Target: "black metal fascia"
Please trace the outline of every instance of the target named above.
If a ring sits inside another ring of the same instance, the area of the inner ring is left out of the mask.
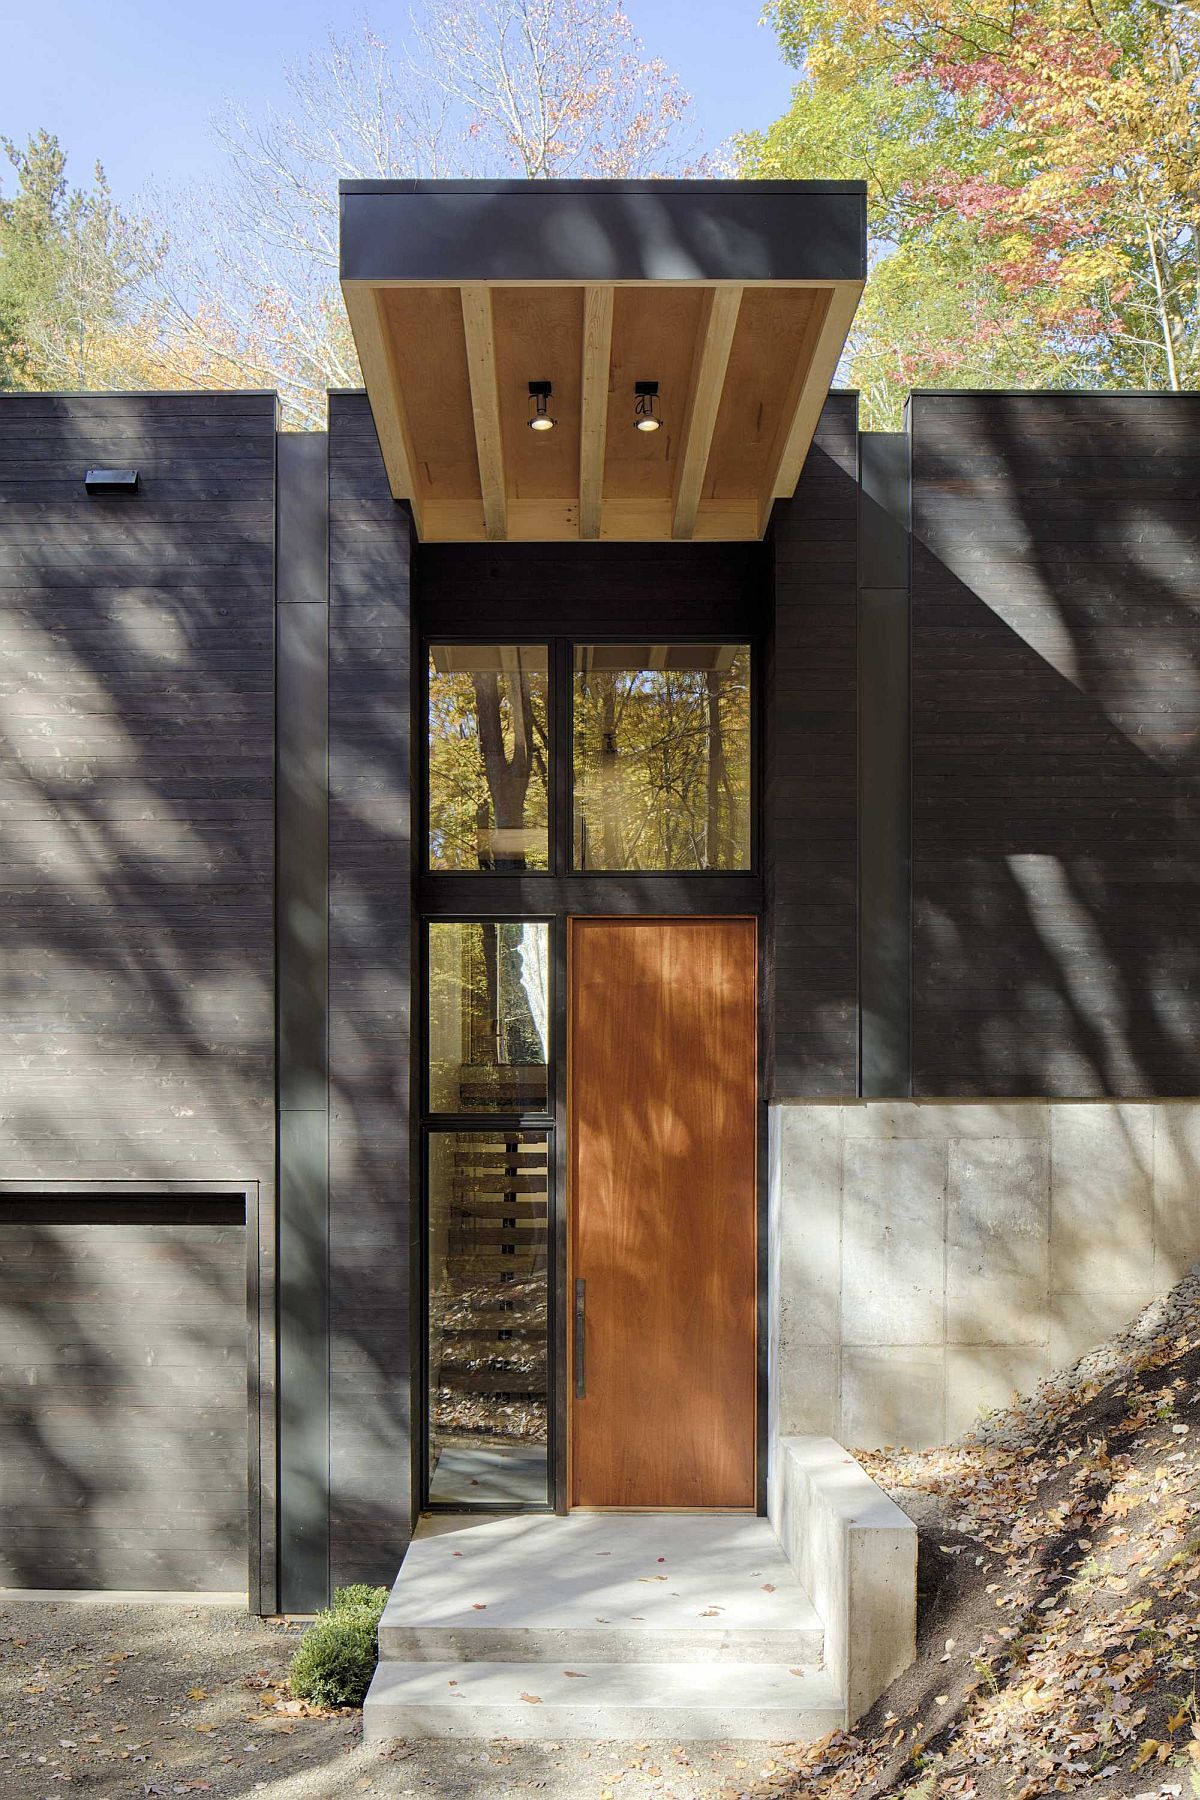
[[[527,281],[532,282],[791,282],[862,281],[866,274],[866,189],[862,182],[663,181],[655,182],[345,182],[340,185],[340,269],[342,281],[391,282]]]
[[[330,1391],[328,1013],[328,438],[324,433],[286,433],[277,438],[276,643],[276,946],[277,968],[279,1604],[283,1612],[309,1613],[328,1603],[330,1590]]]
[[[863,433],[859,439],[858,614],[859,744],[859,966],[860,1092],[863,1098],[904,1098],[912,1093],[911,1018],[911,581],[910,571],[911,473],[910,437],[903,433]]]

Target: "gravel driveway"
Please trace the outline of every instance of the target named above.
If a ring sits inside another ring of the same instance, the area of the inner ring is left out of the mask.
[[[395,1745],[383,1750],[361,1747],[359,1715],[299,1716],[280,1709],[289,1703],[282,1683],[300,1628],[266,1623],[228,1608],[23,1602],[0,1605],[0,1794],[7,1800],[57,1800],[67,1794],[93,1799],[201,1794],[265,1796],[265,1800],[319,1800],[363,1793],[392,1797],[436,1796],[438,1800],[504,1800],[536,1794],[547,1800],[638,1800],[651,1795],[683,1800],[728,1800],[752,1792],[755,1800],[784,1790],[787,1754],[761,1745],[521,1744],[462,1740]]]

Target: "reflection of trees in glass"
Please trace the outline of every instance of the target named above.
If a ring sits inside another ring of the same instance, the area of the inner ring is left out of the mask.
[[[495,647],[435,647],[431,654],[429,698],[429,774],[430,868],[438,869],[547,867],[548,773],[547,682],[544,651],[538,669],[529,651]]]
[[[435,1111],[541,1111],[546,1104],[547,927],[514,921],[437,922],[429,927],[429,1025],[431,1101]]]
[[[657,652],[660,667],[645,667],[646,652],[597,645],[577,652],[574,704],[575,853],[578,867],[606,869],[735,869],[749,867],[750,773],[749,647],[743,646],[676,646]]]

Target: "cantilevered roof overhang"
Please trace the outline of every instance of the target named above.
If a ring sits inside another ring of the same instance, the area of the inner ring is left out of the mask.
[[[406,181],[341,184],[341,283],[393,494],[411,504],[418,534],[425,541],[753,540],[764,534],[774,500],[793,493],[864,284],[867,265],[864,183],[697,181],[591,182]],[[635,382],[658,382],[661,430],[634,430]],[[529,383],[551,381],[552,430],[529,430]]]

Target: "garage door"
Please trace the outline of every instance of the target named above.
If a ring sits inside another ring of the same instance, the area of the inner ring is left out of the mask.
[[[246,1266],[242,1199],[5,1198],[0,1199],[0,1585],[18,1587],[245,1590],[247,1583]]]

